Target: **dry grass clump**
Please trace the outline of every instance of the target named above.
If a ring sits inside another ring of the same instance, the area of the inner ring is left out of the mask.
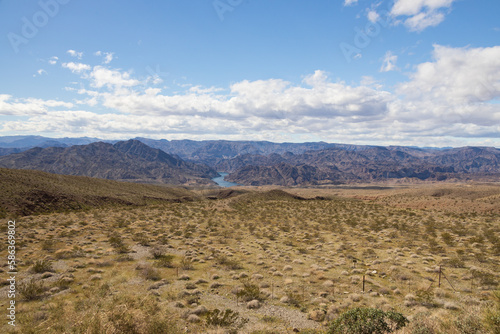
[[[412,319],[404,333],[458,333],[473,330],[495,332],[499,312],[494,291],[499,288],[500,276],[497,247],[500,236],[500,217],[496,214],[446,211],[442,208],[424,210],[395,203],[398,197],[386,196],[384,201],[371,198],[361,199],[330,196],[328,200],[306,200],[260,197],[257,190],[251,197],[189,202],[156,203],[141,207],[121,207],[82,212],[67,212],[20,218],[19,279],[27,284],[20,289],[19,325],[23,332],[62,333],[179,333],[185,330],[195,333],[214,333],[227,331],[287,333],[294,328],[305,333],[326,331],[328,324],[350,309],[360,307],[399,312]],[[333,192],[338,190],[297,190],[302,193]],[[447,195],[433,199],[446,203]],[[234,316],[248,321],[230,321]],[[467,316],[473,307],[474,318]]]

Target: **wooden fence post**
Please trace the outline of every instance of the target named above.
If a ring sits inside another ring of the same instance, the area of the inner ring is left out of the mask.
[[[441,278],[442,268],[440,265],[439,270],[439,276],[438,287],[440,287],[441,283]]]

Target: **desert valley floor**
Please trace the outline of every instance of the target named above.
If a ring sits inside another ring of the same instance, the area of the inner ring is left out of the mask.
[[[183,189],[149,186],[133,191],[135,185],[117,186],[113,194],[99,195],[107,200],[95,201],[81,208],[73,208],[70,202],[79,184],[75,180],[69,189],[55,188],[23,205],[34,212],[28,214],[3,212],[2,234],[6,235],[8,220],[16,219],[18,270],[16,328],[3,324],[2,332],[35,333],[329,333],[329,324],[345,311],[357,307],[366,307],[401,313],[410,321],[399,333],[497,333],[500,298],[498,291],[500,271],[500,186],[496,184],[443,184],[339,186],[331,188],[291,188],[235,187],[228,189]],[[36,203],[56,198],[55,192],[66,199],[63,206]],[[5,310],[8,305],[6,280],[2,283],[0,305]],[[14,210],[16,206],[5,196],[2,206]],[[78,201],[86,202],[92,189]],[[2,249],[1,258],[7,258],[6,250]],[[3,275],[9,269],[3,265]]]

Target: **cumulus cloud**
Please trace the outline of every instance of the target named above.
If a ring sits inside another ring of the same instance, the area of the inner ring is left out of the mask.
[[[396,18],[403,17],[405,26],[410,30],[419,32],[424,30],[429,27],[438,26],[445,18],[445,13],[447,9],[451,8],[452,3],[457,0],[396,0],[391,10],[391,15]]]
[[[101,66],[95,66],[89,76],[92,78],[92,86],[99,88],[106,86],[109,88],[113,87],[115,88],[126,87],[130,87],[135,86],[140,84],[140,81],[130,78],[130,73],[126,72],[121,72],[118,70],[114,70]]]
[[[40,69],[38,70],[37,70],[36,74],[33,75],[33,77],[40,76],[44,74],[46,75],[47,73],[48,75],[47,71],[43,70],[45,69]]]
[[[68,62],[70,63],[62,63],[62,67],[69,69],[74,73],[80,73],[84,71],[87,71],[91,69],[91,66],[86,64],[80,63]]]
[[[434,45],[433,61],[418,65],[415,72],[410,75],[410,80],[397,86],[396,92],[401,97],[390,104],[388,117],[399,121],[407,125],[406,133],[413,128],[419,130],[419,136],[435,137],[440,136],[447,136],[461,138],[495,138],[499,146],[500,114],[500,104],[494,102],[500,97],[500,47],[482,48],[454,48]]]
[[[414,73],[410,75],[411,80],[398,86],[398,93],[403,94],[408,98],[414,100],[425,98],[452,104],[467,104],[477,102],[486,102],[500,97],[500,46],[485,48],[456,48],[434,45],[433,61],[420,64]]]
[[[48,112],[50,108],[61,107],[68,108],[72,108],[74,104],[67,102],[52,100],[44,100],[31,98],[25,99],[14,99],[11,95],[5,94],[0,94],[0,115],[5,115],[26,116],[44,114]]]
[[[384,111],[386,105],[391,99],[391,93],[364,86],[353,87],[341,82],[331,82],[326,74],[320,70],[305,77],[301,85],[296,85],[280,79],[274,79],[250,81],[246,80],[232,84],[229,88],[229,94],[222,94],[220,88],[203,88],[196,86],[188,88],[184,94],[164,95],[159,88],[148,88],[143,91],[133,90],[110,91],[100,93],[103,105],[126,114],[166,116],[176,115],[209,117],[224,119],[246,119],[251,116],[267,119],[291,119],[296,120],[306,117],[335,117],[340,116],[364,118],[371,117]]]
[[[52,56],[54,57],[51,57],[48,61],[50,65],[54,65],[58,63],[56,62],[60,59],[56,56]]]
[[[94,53],[96,54],[94,55],[99,56],[104,56],[103,64],[108,64],[112,61],[114,57],[114,53],[110,52],[106,52],[98,51]]]
[[[175,139],[185,138],[198,139],[220,138],[231,139],[256,139],[282,141],[317,140],[371,144],[404,144],[417,146],[480,144],[500,146],[500,104],[496,103],[500,95],[500,47],[482,48],[454,48],[436,45],[431,61],[416,66],[406,82],[398,85],[392,93],[371,77],[363,77],[359,85],[332,80],[329,74],[319,70],[304,76],[298,83],[276,78],[261,80],[242,80],[227,87],[207,87],[186,84],[180,92],[168,93],[161,88],[152,86],[150,81],[140,81],[129,71],[101,66],[72,72],[79,77],[79,88],[69,88],[77,97],[70,103],[52,100],[17,99],[9,95],[0,95],[0,115],[26,116],[22,121],[14,120],[3,122],[1,131],[44,133],[54,132],[60,135],[74,136],[79,134],[105,138],[123,138],[139,136]],[[381,71],[396,69],[397,56],[387,51]],[[75,103],[80,111],[72,110]]]
[[[368,20],[373,23],[375,23],[380,19],[380,15],[378,14],[376,10],[369,10],[367,16]]]
[[[70,56],[75,57],[79,59],[81,59],[83,55],[83,52],[78,52],[74,50],[68,50],[67,52]]]

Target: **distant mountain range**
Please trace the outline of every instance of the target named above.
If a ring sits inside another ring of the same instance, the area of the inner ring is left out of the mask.
[[[136,140],[129,140],[113,144],[97,142],[86,145],[77,145],[66,147],[33,148],[16,154],[0,157],[0,167],[16,169],[28,169],[45,171],[50,173],[96,177],[106,179],[153,183],[182,184],[198,185],[203,184],[211,184],[210,179],[218,175],[215,170],[205,165],[188,162],[160,150],[152,148]]]
[[[9,149],[18,149],[22,151],[27,150],[31,148],[38,147],[44,148],[49,147],[67,147],[75,145],[84,145],[100,141],[113,143],[117,141],[106,141],[95,138],[84,137],[80,138],[52,138],[40,136],[4,136],[0,138],[0,148]],[[2,153],[2,151],[0,151],[0,155],[7,155]]]
[[[114,141],[100,142],[94,138],[50,138],[38,136],[0,137],[0,167],[23,169],[34,169],[61,174],[79,175],[127,181],[193,185],[214,184],[209,180],[217,175],[217,171],[229,173],[226,180],[245,185],[269,185],[302,186],[380,181],[389,179],[438,181],[447,180],[475,180],[500,181],[500,150],[492,147],[471,147],[438,149],[397,146],[388,147],[324,143],[275,143],[263,141],[235,141],[215,140],[207,141],[175,140],[171,141],[140,138],[122,142]]]
[[[290,154],[262,156],[248,156],[238,157],[222,162],[230,173],[226,180],[247,185],[263,185],[272,184],[288,186],[303,185],[313,185],[337,183],[381,181],[390,179],[427,180],[437,181],[450,180],[465,180],[472,179],[477,180],[500,181],[500,150],[493,148],[468,147],[443,150],[430,150],[389,147],[371,147],[356,151],[337,148],[332,148],[315,151],[310,151],[297,155]]]

